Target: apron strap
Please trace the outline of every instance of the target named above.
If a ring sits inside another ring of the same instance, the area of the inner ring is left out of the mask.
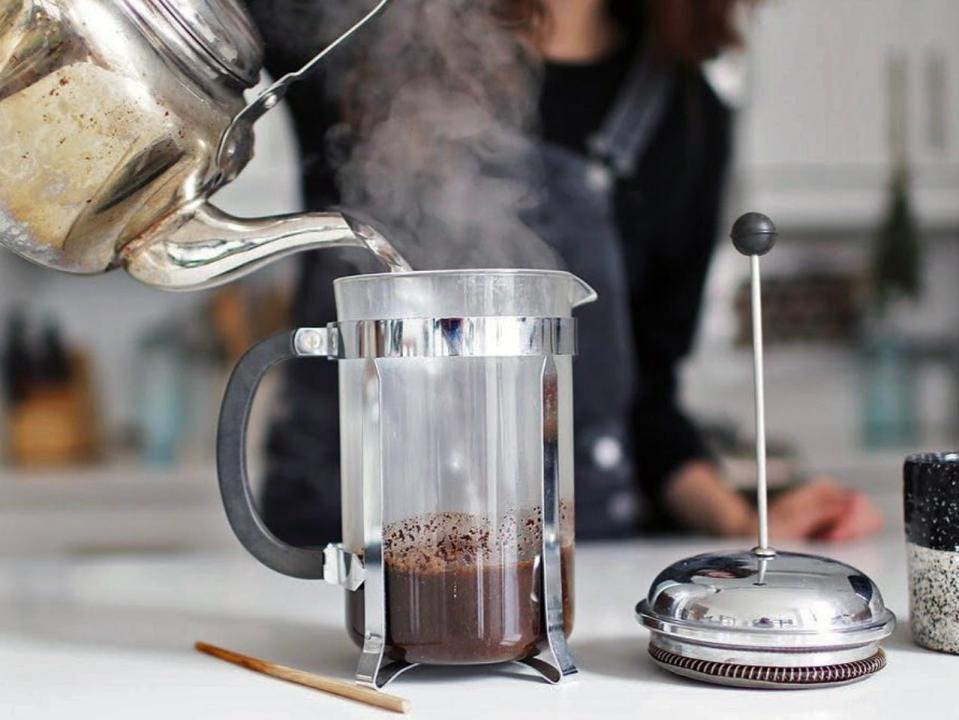
[[[592,157],[607,166],[619,178],[629,177],[634,174],[638,159],[649,143],[663,116],[673,85],[673,73],[656,62],[647,48],[638,53],[624,85],[612,109],[597,134],[590,139],[588,144]]]

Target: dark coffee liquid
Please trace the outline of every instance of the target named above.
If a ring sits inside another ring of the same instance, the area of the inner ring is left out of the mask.
[[[539,517],[531,517],[499,532],[500,537],[494,537],[478,523],[466,516],[444,512],[385,529],[384,540],[387,604],[388,652],[393,658],[415,663],[450,664],[475,664],[504,662],[534,655],[543,636],[541,578],[539,563]],[[565,634],[570,635],[573,622],[573,547],[567,544],[561,548],[562,586]],[[355,643],[362,645],[364,634],[364,588],[347,594],[347,625]]]

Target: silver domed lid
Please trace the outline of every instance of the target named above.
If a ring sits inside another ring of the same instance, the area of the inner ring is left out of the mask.
[[[729,553],[709,553],[682,560],[668,567],[654,580],[647,598],[636,607],[640,621],[659,635],[711,646],[766,648],[779,651],[791,649],[808,651],[857,647],[877,642],[891,633],[896,619],[885,606],[878,588],[866,575],[851,566],[827,558],[797,553],[779,552],[766,557],[752,550]]]

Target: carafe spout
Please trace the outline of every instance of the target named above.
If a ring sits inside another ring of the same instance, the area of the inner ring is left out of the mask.
[[[121,252],[120,262],[133,277],[146,284],[168,290],[193,290],[220,285],[247,274],[281,257],[304,250],[325,247],[356,247],[368,249],[380,258],[393,270],[408,270],[408,264],[376,230],[339,212],[329,211],[250,219],[234,217],[203,201],[189,208],[166,221],[138,241],[129,244]]]
[[[597,300],[598,296],[597,292],[588,284],[584,281],[576,276],[571,276],[570,301],[573,309],[585,304],[591,303]]]

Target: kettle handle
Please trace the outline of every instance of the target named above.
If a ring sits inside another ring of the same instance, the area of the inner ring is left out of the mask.
[[[243,122],[253,123],[282,100],[290,85],[312,72],[322,59],[382,11],[391,0],[379,0],[375,6],[350,27],[314,56],[304,66],[293,72],[287,73],[277,80],[245,107],[234,117],[221,138],[217,154],[217,167],[222,168],[230,167],[230,161],[241,151],[234,136],[237,128]]]
[[[325,552],[321,549],[311,549],[292,546],[279,539],[267,528],[256,509],[248,475],[246,456],[247,430],[254,397],[262,379],[268,370],[280,363],[300,356],[296,349],[296,332],[277,334],[255,345],[239,360],[228,382],[220,414],[217,436],[217,466],[220,491],[228,519],[233,531],[242,544],[256,559],[277,572],[303,579],[324,579]]]

